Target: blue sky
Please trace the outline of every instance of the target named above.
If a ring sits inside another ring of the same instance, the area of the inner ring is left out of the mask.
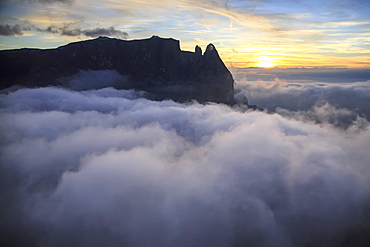
[[[249,67],[253,66],[266,67],[276,66],[281,67],[343,67],[370,68],[370,1],[365,0],[339,1],[312,1],[290,0],[283,1],[261,0],[249,0],[245,1],[235,0],[215,0],[211,1],[199,0],[183,0],[175,1],[169,0],[155,1],[133,0],[120,1],[116,0],[91,1],[73,0],[0,0],[1,17],[0,22],[0,49],[8,49],[25,47],[48,48],[56,47],[65,43],[93,38],[101,35],[125,39],[140,39],[158,35],[164,37],[172,37],[181,41],[181,49],[192,51],[197,44],[204,48],[209,43],[214,43],[223,59],[229,67]]]

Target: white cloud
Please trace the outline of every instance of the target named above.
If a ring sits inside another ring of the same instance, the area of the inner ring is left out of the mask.
[[[237,94],[237,98],[241,98],[243,95],[247,97],[250,104],[255,104],[272,112],[277,112],[286,116],[309,120],[319,123],[324,122],[334,123],[338,126],[348,126],[359,118],[363,119],[370,120],[370,91],[369,70],[329,69],[273,69],[269,70],[257,69],[241,69],[235,72]],[[354,78],[360,81],[353,81]]]
[[[139,97],[132,91],[119,91],[111,88],[78,92],[55,88],[23,89],[0,96],[1,170],[1,229],[9,243],[45,246],[154,246],[210,246],[254,245],[269,246],[329,245],[333,243],[354,243],[355,239],[365,240],[367,232],[362,224],[368,224],[367,214],[370,200],[369,145],[370,129],[350,129],[346,131],[327,125],[322,126],[259,112],[243,113],[223,105],[178,104],[171,101],[154,102]]]

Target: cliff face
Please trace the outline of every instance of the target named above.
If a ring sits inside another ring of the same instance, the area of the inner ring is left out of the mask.
[[[193,99],[203,102],[211,101],[230,104],[234,103],[234,81],[231,74],[220,58],[214,46],[210,44],[203,55],[201,49],[197,46],[194,52],[181,51],[179,41],[172,39],[165,39],[154,36],[149,39],[127,41],[103,37],[91,40],[72,43],[53,49],[25,49],[0,51],[0,63],[3,72],[0,81],[1,89],[16,85],[31,87],[56,86],[68,86],[68,79],[81,71],[90,70],[96,71],[101,70],[114,70],[127,78],[115,84],[115,88],[144,90],[150,93],[151,97],[159,100],[168,98],[177,101],[185,101]]]

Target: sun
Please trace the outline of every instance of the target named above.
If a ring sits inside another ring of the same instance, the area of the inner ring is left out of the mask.
[[[264,62],[259,62],[255,65],[257,65],[257,67],[270,68],[274,66],[275,64],[272,62],[266,61],[262,61]]]

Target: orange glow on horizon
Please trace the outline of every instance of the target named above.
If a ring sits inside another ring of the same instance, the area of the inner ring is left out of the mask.
[[[292,58],[293,57],[276,57],[270,56],[267,60],[266,56],[265,59],[251,55],[247,56],[240,55],[236,56],[223,56],[223,54],[220,54],[224,62],[228,67],[241,68],[253,67],[270,68],[276,67],[281,68],[310,68],[315,67],[340,68],[357,69],[366,68],[370,68],[370,60],[367,61],[358,59],[358,57],[351,58],[345,57],[346,58],[336,57],[327,57],[315,56],[311,58],[310,57],[300,56]]]
[[[334,52],[326,54],[322,54],[318,48],[312,47],[295,47],[277,46],[279,45],[262,47],[251,44],[247,47],[241,45],[238,47],[231,49],[227,47],[221,47],[218,49],[221,57],[227,66],[233,68],[246,68],[250,67],[271,68],[310,68],[315,67],[338,68],[358,69],[365,68],[370,68],[370,57],[364,56],[362,51],[352,54],[343,49],[338,50],[339,54]]]

